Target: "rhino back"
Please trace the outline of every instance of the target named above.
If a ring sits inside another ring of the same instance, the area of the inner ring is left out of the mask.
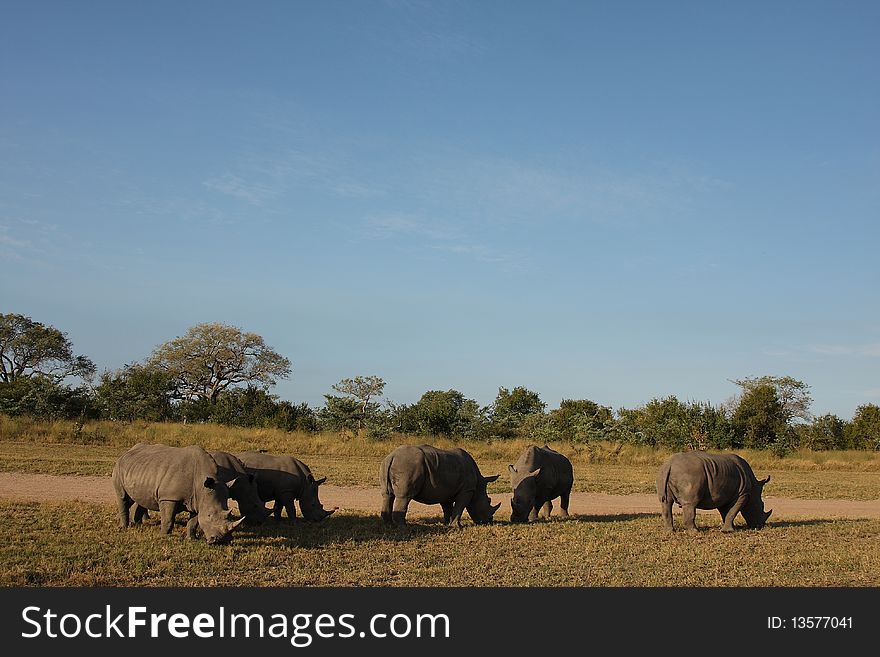
[[[276,455],[250,451],[238,453],[235,455],[244,465],[247,471],[257,475],[257,485],[259,497],[264,501],[274,500],[284,493],[291,493],[298,498],[301,494],[308,471],[302,462],[290,456]]]
[[[537,485],[543,494],[554,497],[569,490],[573,483],[573,470],[570,460],[563,455],[547,447],[529,446],[520,456],[514,466],[517,471],[511,475],[511,482],[514,490],[528,474],[540,468],[536,481]]]
[[[741,495],[751,490],[752,482],[743,469],[738,456],[725,454],[710,454],[698,451],[674,454],[668,461],[669,469],[666,488],[676,502],[694,503],[698,508],[710,509],[729,504]]]
[[[479,468],[471,455],[461,448],[441,449],[428,445],[423,445],[418,448],[424,454],[425,472],[425,482],[420,496],[415,499],[429,503],[435,503],[449,500],[461,492],[476,491],[480,477]]]
[[[160,501],[177,501],[183,503],[189,510],[194,510],[196,486],[202,486],[207,477],[217,478],[217,466],[209,454],[199,446],[173,447],[162,445],[137,444],[120,457],[114,470],[114,475],[125,492],[139,505],[156,511]]]
[[[216,463],[218,475],[221,481],[226,482],[230,481],[242,475],[246,475],[247,471],[241,460],[234,455],[223,451],[210,451],[210,455]]]

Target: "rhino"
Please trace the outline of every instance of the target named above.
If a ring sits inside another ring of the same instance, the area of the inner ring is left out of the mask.
[[[682,508],[684,526],[688,530],[696,531],[695,518],[696,509],[718,509],[723,520],[721,531],[730,532],[734,530],[734,520],[738,513],[742,514],[749,528],[762,528],[773,511],[765,511],[762,496],[763,487],[770,479],[757,480],[748,462],[736,454],[710,454],[700,451],[675,453],[662,465],[657,474],[656,487],[666,528],[673,531],[672,505],[677,502]]]
[[[210,455],[218,465],[218,475],[221,481],[228,482],[235,481],[233,485],[228,485],[230,498],[237,502],[240,514],[245,517],[247,523],[259,524],[273,512],[266,509],[265,504],[259,496],[256,475],[247,471],[242,461],[232,454],[222,451],[210,451]]]
[[[141,509],[159,511],[162,531],[166,534],[171,534],[175,516],[181,509],[191,512],[186,534],[189,539],[196,539],[200,528],[209,544],[230,542],[232,531],[244,518],[230,523],[228,507],[229,487],[235,485],[235,480],[225,483],[219,479],[217,464],[207,452],[199,446],[173,447],[164,445],[139,443],[120,456],[112,470],[112,480],[117,501],[121,528],[125,529],[129,524],[129,510],[134,503]],[[136,511],[136,521],[140,520]]]
[[[509,465],[513,495],[511,502],[512,513],[511,522],[524,522],[536,520],[540,511],[541,517],[549,519],[552,509],[552,500],[559,497],[562,517],[568,517],[569,498],[573,484],[573,472],[572,465],[568,458],[545,445],[544,447],[530,446],[521,454],[515,465]]]
[[[312,522],[318,522],[332,515],[337,509],[325,510],[320,502],[318,492],[319,486],[326,481],[326,477],[316,480],[308,466],[292,456],[280,456],[260,452],[248,451],[235,454],[244,465],[247,472],[256,475],[257,491],[262,502],[274,502],[273,512],[276,520],[281,520],[282,509],[286,510],[290,521],[296,522],[296,509],[293,501],[298,500],[301,512],[305,520]]]
[[[405,525],[405,516],[411,499],[426,504],[440,504],[443,510],[445,524],[461,526],[461,517],[465,508],[475,524],[491,524],[500,503],[493,506],[486,490],[486,485],[498,479],[499,475],[483,477],[471,454],[462,449],[439,449],[430,445],[411,446],[406,445],[396,448],[381,463],[379,479],[383,497],[381,517],[384,522],[400,526]]]

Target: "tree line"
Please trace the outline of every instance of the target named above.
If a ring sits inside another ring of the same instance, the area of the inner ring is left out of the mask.
[[[880,407],[872,403],[859,406],[850,422],[832,414],[812,416],[810,386],[792,377],[764,376],[734,380],[741,392],[723,405],[671,397],[655,398],[638,408],[612,408],[587,399],[567,399],[550,411],[537,393],[524,387],[500,388],[494,402],[484,407],[457,390],[429,390],[413,404],[398,404],[382,397],[386,382],[379,376],[355,376],[336,383],[320,408],[285,401],[270,392],[278,379],[290,377],[292,363],[267,345],[261,336],[219,323],[197,324],[184,335],[159,345],[147,359],[98,375],[93,361],[76,353],[66,333],[20,314],[0,314],[0,413],[49,419],[208,422],[244,427],[268,427],[291,431],[329,431],[382,439],[396,433],[490,441],[523,437],[535,442],[566,441],[584,443],[601,440],[677,449],[769,449],[782,454],[799,447],[814,449],[880,449]]]

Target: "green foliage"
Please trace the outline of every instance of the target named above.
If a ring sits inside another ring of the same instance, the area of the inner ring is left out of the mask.
[[[24,415],[47,420],[66,419],[96,419],[100,413],[88,389],[83,387],[69,387],[42,376],[21,377],[10,383],[0,383],[0,412],[12,416]]]
[[[733,381],[743,389],[743,393],[747,394],[758,388],[766,386],[772,387],[782,408],[781,415],[787,425],[796,420],[807,422],[812,419],[810,408],[812,401],[809,385],[790,376],[779,377],[766,375],[759,377],[750,377]]]
[[[163,421],[172,419],[173,413],[171,398],[174,392],[174,381],[170,374],[158,368],[132,363],[115,372],[106,371],[102,373],[100,383],[95,390],[97,403],[101,407],[103,418],[115,420],[134,421],[140,419],[150,421]]]
[[[662,399],[653,399],[643,407],[638,409],[619,409],[619,427],[609,427],[606,436],[610,437],[617,433],[620,441],[673,448],[677,450],[696,449],[721,449],[730,447],[733,441],[733,434],[730,422],[722,410],[708,403],[694,402],[683,403],[673,395]]]
[[[356,435],[362,424],[363,415],[361,405],[353,397],[344,396],[325,395],[325,405],[318,411],[317,415],[320,428],[325,431],[336,431]],[[367,409],[367,413],[378,411],[378,405],[373,404]]]
[[[386,384],[381,377],[373,375],[365,377],[360,376],[344,379],[332,386],[334,390],[341,393],[358,404],[357,423],[356,429],[360,430],[369,425],[378,426],[382,424],[378,415],[379,405],[370,401],[375,397],[381,395]]]
[[[550,423],[556,435],[555,439],[560,439],[575,442],[586,442],[608,439],[608,435],[614,422],[613,412],[610,407],[602,406],[591,400],[562,400],[559,408],[552,411],[548,414]]]
[[[490,424],[487,429],[489,436],[505,439],[517,436],[517,431],[529,415],[542,414],[546,404],[540,400],[539,394],[519,385],[511,391],[503,387],[499,388],[498,393],[489,413]]]
[[[846,430],[848,423],[834,414],[828,414],[815,418],[811,424],[798,427],[799,446],[814,450],[848,449],[852,446],[849,441],[849,436]]]
[[[873,404],[865,404],[858,407],[852,421],[848,424],[846,431],[848,442],[852,447],[863,449],[880,450],[880,406]]]
[[[239,328],[217,323],[202,323],[190,328],[185,335],[165,343],[156,348],[148,361],[148,365],[165,371],[171,376],[175,384],[175,396],[182,400],[206,399],[213,403],[219,399],[221,393],[232,386],[244,383],[248,385],[268,388],[276,383],[276,378],[286,378],[292,369],[290,361],[268,347],[262,337],[254,333],[244,333]]]
[[[74,354],[71,342],[64,333],[51,326],[47,326],[26,316],[18,314],[0,314],[0,383],[12,383],[22,378],[44,378],[57,385],[68,377],[75,376],[89,380],[95,374],[95,364],[84,356]]]
[[[783,445],[790,440],[788,421],[790,415],[784,407],[773,385],[763,384],[749,388],[743,395],[731,419],[736,438],[733,447],[766,448],[777,443]]]

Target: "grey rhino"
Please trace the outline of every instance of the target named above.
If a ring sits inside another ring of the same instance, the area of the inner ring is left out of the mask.
[[[190,511],[191,516],[187,526],[187,537],[194,540],[197,536],[197,528],[201,529],[208,543],[223,543],[231,540],[231,532],[243,519],[233,522],[229,521],[227,484],[219,480],[216,463],[206,451],[199,446],[175,447],[139,443],[120,456],[113,468],[112,479],[118,505],[120,525],[124,529],[129,525],[129,510],[133,503],[144,510],[149,509],[160,512],[162,532],[171,534],[175,514],[182,510]]]
[[[559,497],[562,516],[567,518],[570,494],[573,484],[573,472],[572,465],[568,458],[545,445],[544,447],[530,446],[521,454],[515,465],[509,465],[513,495],[511,502],[512,511],[511,522],[535,521],[540,511],[542,517],[549,519],[552,508],[552,500]]]
[[[404,526],[406,513],[411,500],[427,504],[440,504],[444,514],[444,522],[450,525],[454,523],[461,527],[461,515],[466,508],[475,524],[489,524],[501,503],[493,506],[486,490],[487,483],[494,481],[500,476],[483,477],[471,455],[462,449],[439,449],[429,445],[414,446],[406,445],[397,448],[384,459],[380,469],[380,486],[383,497],[381,516],[384,522]]]
[[[274,501],[274,513],[276,520],[280,520],[282,509],[286,509],[288,517],[292,522],[296,522],[296,512],[294,500],[298,500],[301,512],[306,521],[317,522],[329,517],[337,509],[325,510],[320,502],[318,492],[319,486],[326,481],[326,477],[316,480],[308,466],[292,456],[280,456],[259,452],[249,451],[236,454],[248,472],[257,476],[257,488],[260,499],[264,502]]]
[[[695,518],[696,509],[718,509],[723,519],[721,531],[730,532],[734,530],[734,519],[741,512],[749,528],[762,528],[773,511],[765,511],[761,495],[764,485],[771,479],[758,480],[747,462],[736,454],[709,454],[700,450],[673,454],[661,467],[657,475],[656,486],[663,518],[667,529],[673,531],[672,504],[676,503],[681,505],[685,529],[696,531]]]
[[[229,497],[237,502],[240,514],[245,517],[247,523],[259,524],[272,513],[266,508],[258,493],[257,476],[247,471],[244,463],[233,454],[222,451],[211,451],[210,454],[216,463],[218,468],[217,472],[221,481],[226,482],[235,481],[233,485],[229,486]]]

